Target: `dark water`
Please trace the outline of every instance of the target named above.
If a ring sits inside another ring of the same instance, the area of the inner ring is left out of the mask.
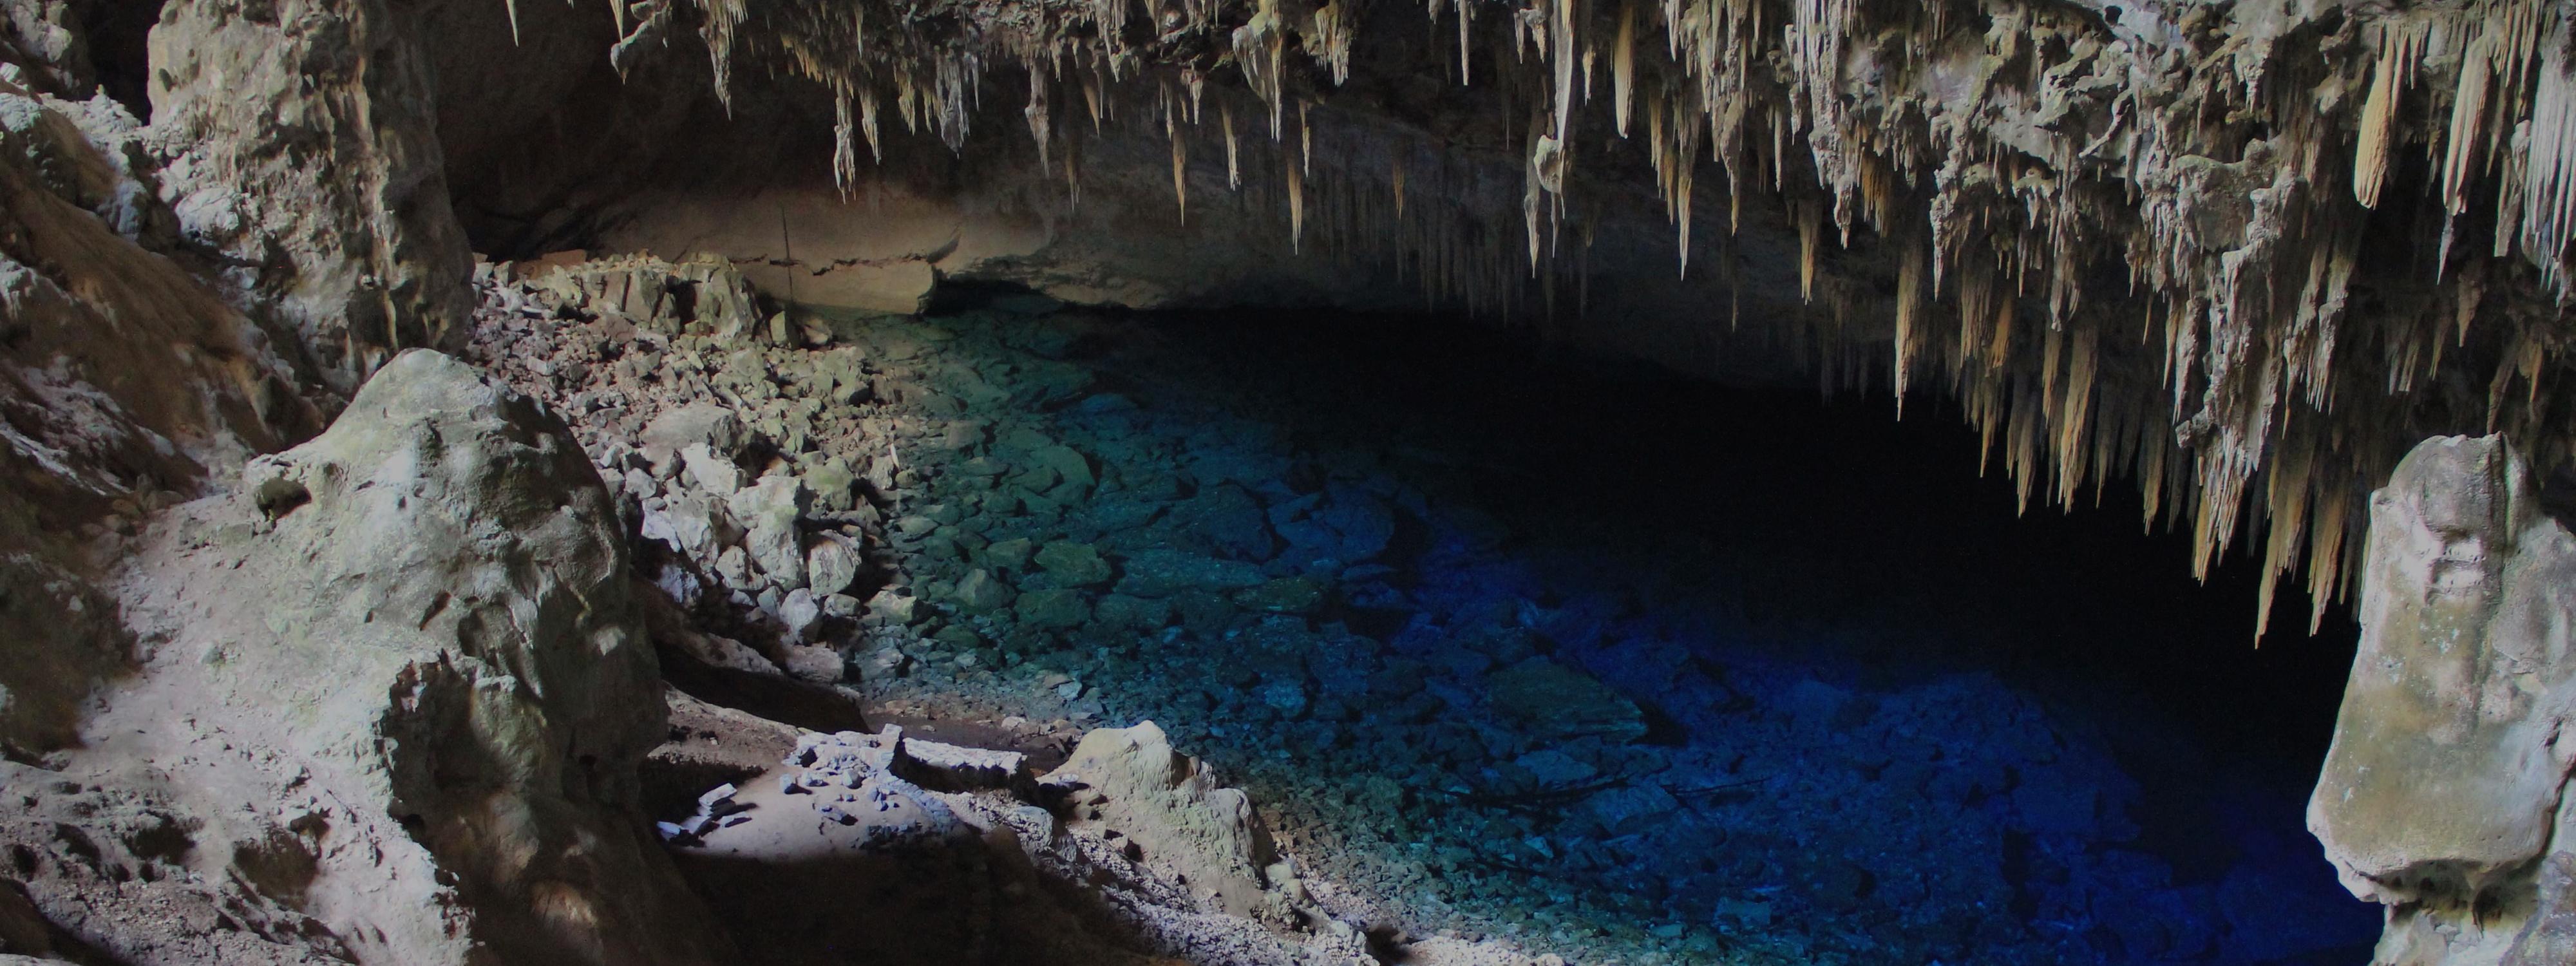
[[[1134,574],[1137,549],[1171,547],[1309,578],[1325,592],[1312,608],[1190,603],[1150,637],[1085,624],[1042,639],[999,629],[1003,663],[1066,668],[1092,683],[1112,716],[1152,717],[1275,800],[1338,828],[1356,879],[1392,894],[1428,896],[1482,929],[1706,961],[1969,963],[2364,962],[2379,917],[2343,892],[2301,823],[2305,796],[2324,751],[2355,631],[2336,614],[2314,639],[2290,600],[2255,648],[2253,562],[2233,555],[2207,587],[2189,578],[2187,540],[2141,532],[2135,490],[2115,482],[2094,506],[2017,515],[2010,481],[1978,475],[1977,441],[1931,398],[1913,399],[1901,424],[1885,397],[1821,401],[1811,392],[1733,390],[1591,361],[1479,327],[1317,316],[1129,319],[1067,326],[968,313],[945,346],[997,383],[1038,355],[1081,368],[1086,388],[1031,415],[1104,467],[1097,505],[1172,507],[1145,525],[1086,516],[1000,522],[987,536],[1093,541]]]

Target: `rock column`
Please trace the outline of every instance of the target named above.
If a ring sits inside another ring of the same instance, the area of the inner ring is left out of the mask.
[[[2373,499],[2361,611],[2363,634],[2323,773],[2309,807],[2309,824],[2354,895],[2391,906],[2376,964],[2576,963],[2576,835],[2567,834],[2576,818],[2561,802],[2576,745],[2560,739],[2576,707],[2576,538],[2545,510],[2526,462],[2500,436],[2435,438],[2417,446]]]

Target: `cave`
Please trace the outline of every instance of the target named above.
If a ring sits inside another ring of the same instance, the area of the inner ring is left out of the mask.
[[[2576,964],[2576,815],[2558,730],[2576,714],[2576,396],[2565,392],[2576,164],[2576,5],[2567,1],[1469,0],[1102,0],[24,0],[0,9],[0,791],[0,960],[94,964],[2132,964],[2460,966]]]

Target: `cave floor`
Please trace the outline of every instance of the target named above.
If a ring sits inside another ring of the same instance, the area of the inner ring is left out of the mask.
[[[2193,593],[2177,545],[2134,536],[2135,523],[2014,521],[2009,484],[1976,480],[1973,438],[1902,436],[1882,409],[1819,406],[1811,393],[1720,391],[1525,350],[1459,351],[1448,333],[1368,320],[1161,318],[1014,312],[1019,300],[932,317],[834,322],[838,342],[865,355],[873,391],[819,413],[866,426],[882,519],[867,581],[912,602],[910,620],[869,618],[843,633],[877,717],[1051,733],[1151,719],[1248,790],[1300,861],[1392,903],[1404,930],[1499,937],[1578,961],[1927,963],[2342,962],[2365,956],[2378,916],[2343,892],[2299,821],[2350,646],[2274,641],[2269,656],[2246,657],[2250,610],[2213,613],[2243,595]],[[770,382],[792,397],[799,375],[773,363]]]

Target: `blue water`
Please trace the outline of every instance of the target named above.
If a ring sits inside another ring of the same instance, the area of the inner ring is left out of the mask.
[[[1084,590],[1090,620],[1062,630],[973,621],[990,664],[1078,675],[1113,719],[1150,717],[1284,811],[1288,826],[1338,846],[1335,873],[1442,913],[1441,922],[1571,952],[1652,950],[1680,961],[1906,963],[2355,963],[2367,960],[2378,912],[2344,894],[2300,820],[2353,643],[2340,614],[2313,640],[2289,604],[2254,648],[2252,563],[2233,557],[2209,587],[2192,582],[2181,538],[2141,532],[2132,489],[2115,482],[2094,506],[2017,515],[2009,481],[1979,476],[1976,443],[1932,397],[1911,400],[1901,425],[1883,397],[1821,401],[1811,391],[1726,389],[1602,362],[1501,332],[1403,320],[1262,317],[1054,320],[971,313],[932,323],[956,334],[939,351],[1012,397],[1004,424],[1032,426],[1092,457],[1103,483],[1062,508],[971,518],[982,540],[1087,541],[1134,575],[1137,553],[1162,549],[1252,565],[1323,591],[1312,607],[1185,591],[1135,621],[1105,586]],[[1562,697],[1565,714],[1530,714],[1530,689]]]

